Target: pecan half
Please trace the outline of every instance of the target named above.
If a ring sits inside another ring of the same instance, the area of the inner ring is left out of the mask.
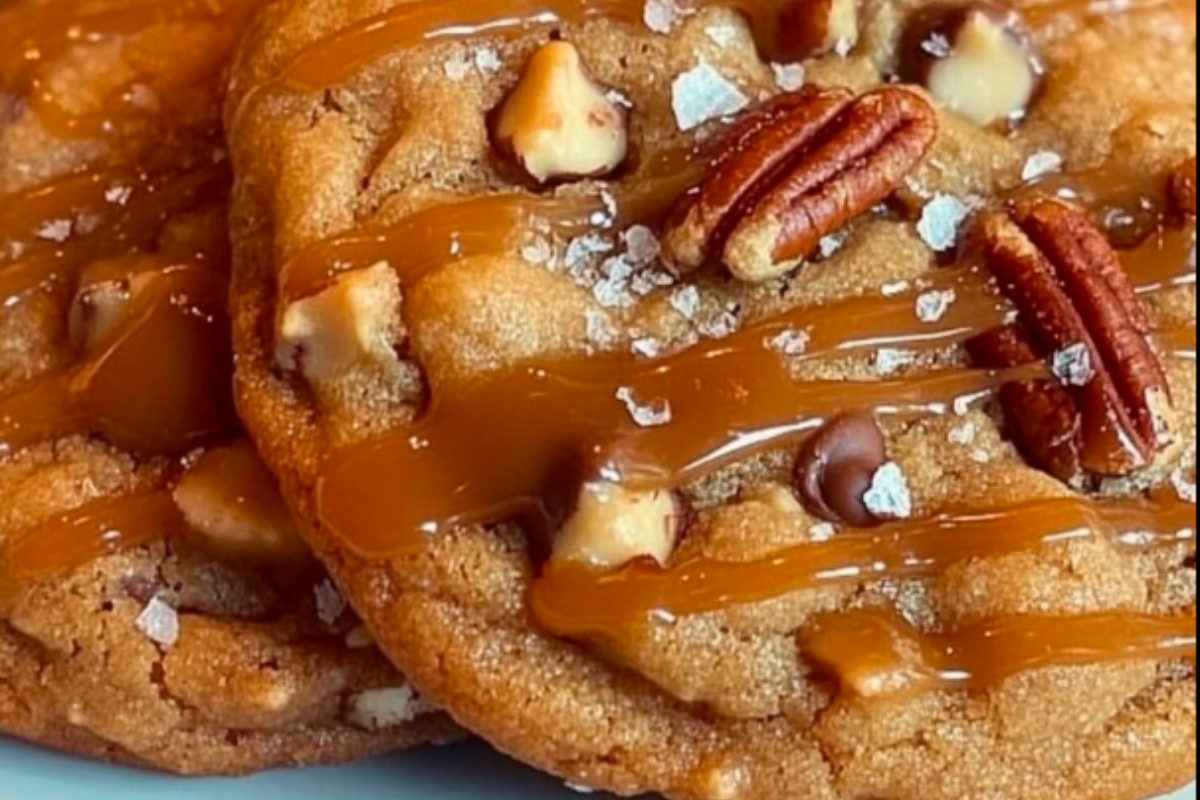
[[[1060,384],[1041,382],[1018,384],[1003,391],[1002,401],[1015,440],[1030,461],[1064,480],[1074,481],[1086,473],[1096,476],[1126,476],[1149,466],[1172,439],[1173,415],[1165,369],[1149,340],[1150,322],[1126,276],[1116,252],[1084,212],[1056,199],[1034,198],[984,216],[980,222],[984,260],[1018,311],[1020,326],[994,331],[968,344],[972,356],[981,367],[1004,368],[1051,357]]]
[[[750,113],[721,140],[723,150],[710,177],[674,211],[663,238],[665,256],[686,272],[719,257],[736,277],[753,283],[780,276],[803,264],[818,248],[822,240],[887,198],[927,153],[938,133],[938,116],[929,102],[915,91],[890,86],[855,99],[847,90],[809,90],[781,96]]]

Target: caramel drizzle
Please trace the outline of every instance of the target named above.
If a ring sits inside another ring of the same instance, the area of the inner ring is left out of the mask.
[[[1112,613],[1065,617],[1009,616],[981,623],[951,634],[926,635],[891,611],[859,610],[814,619],[801,636],[800,647],[820,670],[840,679],[844,690],[866,697],[908,695],[934,691],[982,690],[1022,673],[1043,668],[1135,661],[1160,662],[1195,658],[1197,641],[1195,617],[1162,617],[1125,613]]]
[[[1051,499],[985,512],[952,512],[921,521],[897,524],[873,533],[841,535],[825,543],[803,544],[757,561],[729,562],[697,557],[665,569],[644,559],[610,573],[598,572],[582,564],[551,561],[533,587],[530,603],[537,620],[555,635],[592,640],[626,640],[645,625],[667,623],[683,617],[766,600],[800,590],[860,584],[877,580],[927,578],[964,561],[1103,537],[1117,545],[1133,550],[1195,541],[1195,506],[1175,499],[1139,503],[1101,504],[1079,499]]]
[[[229,337],[224,309],[227,287],[224,277],[203,267],[169,267],[156,274],[131,297],[125,320],[96,352],[64,373],[42,378],[21,393],[0,400],[0,456],[36,443],[79,432],[97,433],[120,448],[158,454],[179,454],[237,430],[230,397]]]
[[[63,106],[53,89],[43,84],[37,73],[41,65],[61,58],[82,44],[125,38],[154,26],[179,22],[219,19],[231,11],[222,7],[222,0],[145,0],[115,4],[81,4],[75,0],[59,0],[45,4],[18,9],[0,15],[0,88],[29,98],[30,108],[47,130],[60,138],[107,135],[116,119],[111,111],[80,114]],[[153,74],[139,74],[114,91],[105,103],[106,108],[120,107],[122,116],[155,116],[155,111],[138,111],[129,90],[140,81],[153,81]],[[239,26],[231,22],[227,27],[232,31]]]
[[[32,291],[59,286],[72,290],[78,271],[89,261],[151,247],[169,216],[216,200],[228,186],[228,173],[224,167],[208,167],[175,175],[157,175],[130,168],[115,168],[69,176],[2,199],[0,209],[0,306],[7,307]]]
[[[185,524],[169,490],[97,502],[58,516],[6,542],[0,550],[0,598],[11,599],[15,592],[40,580],[66,571],[105,555],[155,542]]]
[[[822,308],[796,310],[723,341],[711,342],[661,360],[641,362],[619,355],[526,368],[451,390],[434,386],[431,408],[413,427],[334,457],[323,471],[316,493],[318,514],[331,531],[361,555],[387,556],[417,548],[422,538],[461,524],[480,524],[519,514],[547,525],[557,512],[546,505],[563,473],[589,463],[594,475],[634,485],[673,488],[751,455],[796,443],[829,416],[852,404],[884,414],[945,412],[959,396],[989,392],[1013,376],[957,371],[916,381],[847,384],[796,382],[773,343],[786,332],[804,332],[810,343],[800,360],[881,348],[944,346],[965,340],[1003,321],[1007,309],[970,269],[933,277],[933,287],[979,287],[963,293],[942,319],[925,326],[915,318],[912,296],[900,299],[858,298]],[[1171,237],[1143,245],[1156,255],[1130,259],[1150,284],[1161,287],[1190,279],[1181,253],[1160,250],[1166,243],[1181,244],[1185,237]],[[622,394],[630,401],[671,411],[669,424],[644,429],[635,425]],[[475,456],[479,452],[523,454],[518,464],[502,471]],[[855,332],[846,333],[846,319],[855,319]],[[408,486],[402,496],[388,487]]]

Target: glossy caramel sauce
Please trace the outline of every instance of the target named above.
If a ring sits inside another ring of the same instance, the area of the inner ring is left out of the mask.
[[[182,516],[168,490],[101,501],[53,518],[4,542],[0,550],[0,599],[36,581],[64,572],[102,556],[157,541],[184,526]]]
[[[231,180],[219,147],[216,78],[235,37],[255,3],[238,0],[125,0],[119,4],[88,0],[47,0],[0,11],[0,90],[21,96],[35,119],[59,137],[94,137],[106,155],[86,169],[0,199],[0,314],[5,314],[39,293],[58,299],[74,362],[0,396],[0,459],[38,443],[86,433],[163,466],[172,480],[194,468],[214,484],[213,493],[246,507],[277,512],[282,502],[247,444],[241,459],[219,459],[221,475],[210,475],[212,461],[190,454],[240,435],[232,403],[232,358],[226,307],[228,288],[227,244],[201,224],[191,233],[177,226],[224,208]],[[0,548],[0,594],[11,595],[30,583],[104,555],[182,532],[185,522],[168,486],[157,492],[101,500],[5,537]],[[169,84],[181,90],[175,101],[193,108],[179,115],[167,102],[151,108],[129,102],[120,92],[104,100],[102,115],[78,116],[44,81],[43,67],[90,46],[119,45],[132,80],[153,90]],[[132,122],[155,125],[154,148],[129,156],[125,131]],[[211,33],[200,48],[175,46],[202,21]],[[156,30],[149,51],[144,32]]]
[[[950,512],[925,520],[899,524],[871,533],[840,535],[826,542],[801,545],[757,561],[727,562],[698,557],[663,569],[652,562],[636,562],[611,573],[600,573],[582,564],[551,562],[533,590],[531,602],[537,619],[555,634],[590,639],[623,638],[644,625],[667,623],[681,617],[766,600],[797,590],[857,584],[880,579],[909,579],[935,576],[953,564],[973,559],[1104,537],[1117,545],[1134,549],[1195,541],[1195,506],[1175,499],[1153,502],[1102,504],[1080,499],[1053,499],[989,511]]]
[[[975,269],[930,275],[918,289],[952,286],[960,297],[944,318],[927,326],[913,315],[914,293],[891,299],[870,297],[789,313],[728,338],[648,362],[621,355],[527,364],[500,375],[454,386],[433,386],[429,406],[412,427],[330,456],[315,490],[322,525],[346,547],[366,557],[385,557],[418,551],[425,539],[452,528],[519,518],[541,528],[561,521],[563,498],[583,480],[600,478],[637,487],[673,488],[764,449],[793,445],[829,415],[856,406],[882,415],[945,413],[966,397],[980,398],[1014,376],[954,370],[892,383],[798,382],[774,343],[783,332],[801,332],[811,339],[800,360],[885,347],[944,346],[1001,323],[1010,310]],[[1194,541],[1195,506],[1178,501],[1102,503],[1074,498],[990,511],[950,513],[865,535],[849,534],[744,564],[699,560],[666,566],[640,561],[610,573],[552,560],[531,590],[535,618],[554,634],[617,644],[635,628],[825,585],[931,575],[958,561],[1100,536],[1131,548]],[[909,638],[921,655],[911,665],[917,689],[979,686],[1031,667],[1137,658],[1164,659],[1195,655],[1195,621],[1116,614],[1070,619],[1003,619],[944,636],[922,636],[888,615],[863,612],[817,620],[803,638],[809,656],[848,681],[868,668],[889,666]],[[280,268],[281,303],[320,292],[340,273],[385,262],[410,286],[455,258],[512,251],[536,220],[565,239],[590,229],[652,220],[704,175],[687,158],[662,171],[643,206],[617,196],[615,212],[596,221],[600,201],[535,199],[514,195],[459,200],[419,212],[391,228],[360,231],[309,247]],[[410,2],[313,43],[263,84],[243,88],[234,126],[266,91],[315,92],[346,82],[372,61],[432,42],[516,35],[600,16],[637,23],[645,6],[640,0],[450,0],[438,3]],[[1055,176],[1020,191],[1071,192],[1111,230],[1140,293],[1151,294],[1194,282],[1193,230],[1170,227],[1160,197],[1165,183],[1104,170],[1087,175]],[[1048,0],[1029,13],[1033,25],[1168,8],[1172,0],[1096,4],[1082,0]],[[747,12],[767,54],[772,50],[777,3],[732,4]],[[1162,331],[1164,348],[1186,350],[1187,332]],[[505,454],[502,467],[480,452]]]
[[[108,137],[135,120],[157,125],[165,136],[177,121],[188,117],[188,106],[216,98],[186,92],[197,82],[215,76],[254,4],[240,0],[134,0],[120,4],[74,0],[49,0],[39,4],[27,4],[0,11],[0,90],[26,98],[29,109],[43,127],[58,137]],[[90,100],[83,109],[45,78],[44,67],[85,46],[100,47],[116,43],[124,48],[122,66],[129,74],[102,97]],[[195,47],[179,48],[170,34],[169,27],[193,25],[209,21],[212,38]],[[146,37],[147,30],[163,27],[165,35]]]
[[[1163,617],[1118,613],[1084,615],[1064,618],[1013,616],[987,621],[950,634],[925,635],[891,611],[863,610],[817,618],[800,636],[800,646],[818,669],[840,680],[844,691],[866,698],[902,696],[931,691],[983,690],[1020,673],[1052,666],[1077,666],[1116,661],[1161,662],[1194,658],[1197,645],[1195,617]]]

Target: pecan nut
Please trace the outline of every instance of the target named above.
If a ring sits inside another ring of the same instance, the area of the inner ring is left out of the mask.
[[[663,238],[665,255],[682,271],[695,269],[719,257],[735,276],[751,283],[778,277],[802,265],[819,247],[821,240],[885,200],[921,161],[935,140],[939,129],[936,111],[922,95],[901,87],[888,87],[857,98],[847,90],[809,90],[779,97],[750,113],[721,140],[722,152],[710,177],[676,208]]]
[[[1073,481],[1085,476],[1126,476],[1148,467],[1171,442],[1174,417],[1165,369],[1149,338],[1151,323],[1108,240],[1083,212],[1057,199],[1034,198],[981,218],[983,257],[1004,292],[1017,308],[1020,326],[992,332],[969,344],[971,355],[980,366],[1001,368],[1052,357],[1060,383],[1025,383],[1005,389],[1001,397],[1014,438],[1030,461],[1064,480]]]

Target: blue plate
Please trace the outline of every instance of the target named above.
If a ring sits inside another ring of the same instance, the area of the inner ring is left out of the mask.
[[[352,767],[278,773],[244,780],[185,780],[168,778],[79,761],[18,744],[0,742],[0,800],[223,800],[260,800],[271,797],[286,797],[290,800],[514,800],[577,800],[581,796],[563,787],[561,783],[524,769],[493,754],[479,744],[426,750],[407,755],[391,757]],[[1168,800],[1197,800],[1194,787]]]

